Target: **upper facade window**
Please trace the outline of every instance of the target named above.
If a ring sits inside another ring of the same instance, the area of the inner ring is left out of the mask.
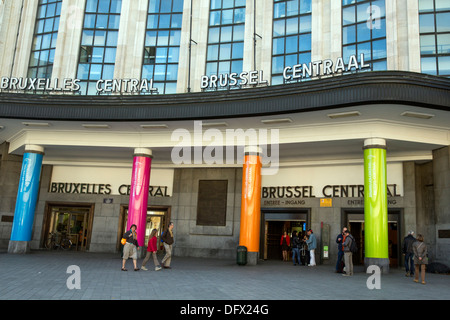
[[[33,78],[51,78],[57,37],[60,17],[62,0],[40,0],[38,6],[37,16],[30,58],[28,72],[28,77]]]
[[[208,40],[206,64],[206,76],[236,73],[241,74],[243,67],[244,37],[245,29],[245,10],[246,0],[210,0],[210,10],[208,34]],[[220,86],[218,88],[227,89],[227,86]]]
[[[442,76],[450,77],[450,0],[419,0],[419,15],[420,37],[421,63],[421,68],[423,73]]]
[[[149,79],[153,79],[153,87],[157,89],[160,94],[167,94],[176,93],[180,47],[183,5],[183,0],[149,0],[149,5],[145,40],[144,55],[142,71],[142,78]]]
[[[96,84],[97,80],[104,79],[113,79],[117,44],[122,0],[87,0],[86,5],[82,35],[77,78],[80,79],[80,93],[85,94],[92,95],[97,93]]]
[[[387,70],[386,30],[385,0],[342,0],[342,56],[345,61],[349,61],[350,55],[355,55],[360,62],[360,55],[364,53],[364,59],[365,63],[369,63],[372,71],[383,70]]]
[[[282,84],[286,82],[283,76],[283,71],[286,66],[292,66],[303,63],[308,64],[311,60],[311,15],[312,7],[311,0],[274,0],[273,27],[272,60],[272,85]],[[290,82],[299,80],[299,78],[292,80],[292,76]]]

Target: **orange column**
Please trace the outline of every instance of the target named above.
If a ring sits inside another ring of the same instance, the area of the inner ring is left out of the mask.
[[[261,159],[261,149],[256,147],[246,147],[243,169],[242,188],[241,209],[240,236],[239,245],[247,247],[247,251],[251,260],[251,253],[256,253],[256,257],[259,251],[260,233],[260,224],[261,180],[261,170],[262,166]],[[257,261],[257,257],[253,260]]]

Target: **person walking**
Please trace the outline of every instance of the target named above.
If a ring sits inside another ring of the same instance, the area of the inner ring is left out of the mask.
[[[344,233],[345,237],[345,240],[343,244],[344,252],[344,256],[346,272],[342,275],[345,276],[352,276],[353,274],[353,269],[352,252],[350,249],[351,246],[353,241],[355,241],[353,237],[349,232],[347,229]]]
[[[310,237],[306,240],[307,246],[308,244],[308,249],[310,253],[310,263],[307,265],[310,266],[316,266],[315,257],[315,250],[317,245],[317,241],[312,229],[309,229],[307,232],[308,237]]]
[[[301,265],[300,252],[300,240],[298,236],[297,235],[297,231],[293,231],[292,238],[292,258],[294,266],[296,265],[296,261],[298,261],[298,264]]]
[[[422,234],[418,234],[417,239],[417,241],[413,243],[414,260],[415,268],[415,275],[414,282],[419,282],[419,268],[420,266],[421,282],[422,284],[426,284],[425,279],[425,270],[426,266],[428,263],[427,251],[427,247],[424,242],[424,238]]]
[[[155,267],[155,271],[161,270],[161,267],[158,261],[156,253],[157,253],[157,239],[156,235],[158,231],[157,229],[153,229],[149,237],[148,245],[147,248],[147,252],[146,256],[143,261],[141,267],[142,270],[148,270],[145,266],[148,261],[149,260],[151,255],[152,255]]]
[[[407,278],[409,276],[413,277],[415,272],[414,261],[414,256],[413,245],[416,240],[414,237],[414,231],[409,231],[408,235],[404,238],[403,244],[402,251],[405,257],[405,264],[406,274]]]
[[[342,232],[338,235],[336,239],[336,243],[338,244],[338,256],[336,264],[336,273],[342,273],[343,265],[342,261],[344,256],[344,253],[342,245],[344,241],[344,234],[347,229],[346,227],[343,227]]]
[[[122,271],[129,271],[125,268],[125,264],[127,260],[130,256],[133,260],[134,267],[134,271],[138,271],[140,270],[137,266],[137,250],[138,246],[136,230],[137,227],[134,223],[129,230],[122,237],[126,239],[126,242],[123,249],[123,252]]]
[[[167,230],[163,233],[162,237],[163,243],[166,253],[164,257],[161,262],[161,265],[166,269],[171,269],[170,265],[172,256],[172,248],[174,241],[173,233],[173,229],[174,225],[173,222],[170,222]]]

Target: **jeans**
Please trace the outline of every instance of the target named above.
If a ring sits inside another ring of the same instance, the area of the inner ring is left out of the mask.
[[[406,253],[405,256],[405,266],[406,272],[410,272],[411,275],[414,275],[415,271],[414,262],[414,253]]]
[[[296,257],[297,255],[297,260],[299,265],[301,265],[300,252],[299,248],[293,248],[292,251],[292,259],[295,266],[296,262],[295,256]]]
[[[338,253],[338,257],[336,265],[336,271],[340,270],[339,269],[340,262],[342,261],[344,254],[345,253],[341,250],[339,250]]]

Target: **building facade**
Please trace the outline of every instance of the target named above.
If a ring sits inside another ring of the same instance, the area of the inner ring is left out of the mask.
[[[334,265],[337,257],[336,235],[347,225],[361,248],[354,258],[356,264],[369,259],[382,259],[381,266],[402,267],[402,241],[410,229],[425,236],[431,260],[449,264],[450,248],[450,3],[442,0],[368,0],[364,1],[298,0],[19,0],[0,1],[0,118],[1,166],[0,247],[11,249],[11,241],[25,241],[29,249],[43,249],[54,235],[71,237],[76,249],[97,252],[120,252],[120,238],[129,223],[139,215],[144,246],[153,227],[161,233],[170,221],[175,222],[175,255],[234,258],[239,245],[248,246],[251,259],[279,259],[281,233],[312,229],[318,240],[316,259],[321,263]],[[138,184],[150,178],[144,189],[148,197],[138,197]],[[258,147],[254,165],[245,147]],[[30,229],[25,239],[22,230]],[[385,151],[379,155],[373,149]]]

